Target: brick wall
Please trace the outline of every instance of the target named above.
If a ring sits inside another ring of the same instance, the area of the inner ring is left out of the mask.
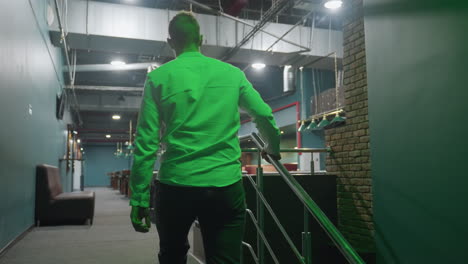
[[[325,134],[327,145],[331,146],[334,152],[326,158],[327,171],[337,175],[339,229],[356,249],[366,252],[373,252],[375,247],[374,242],[374,228],[372,220],[372,184],[370,164],[370,147],[368,113],[367,77],[364,32],[364,23],[362,11],[362,0],[350,0],[345,2],[344,8],[345,14],[343,33],[344,56],[343,60],[345,103],[345,109],[347,117],[346,124],[339,127],[325,130]]]

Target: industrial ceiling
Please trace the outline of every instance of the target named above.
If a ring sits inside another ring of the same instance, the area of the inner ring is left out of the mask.
[[[66,69],[74,74],[65,74],[66,90],[70,98],[74,97],[71,105],[78,124],[77,130],[83,143],[123,142],[129,139],[129,124],[131,119],[134,128],[137,120],[142,91],[148,68],[157,66],[173,59],[173,54],[166,43],[168,20],[180,10],[192,10],[201,24],[201,30],[206,40],[201,51],[210,56],[224,60],[244,70],[249,79],[261,94],[268,89],[267,72],[277,72],[287,63],[298,67],[311,67],[333,70],[333,60],[330,55],[335,51],[340,61],[342,56],[342,48],[341,17],[339,13],[332,13],[323,8],[323,1],[317,0],[291,1],[275,0],[248,1],[244,0],[201,0],[197,1],[173,0],[97,0],[93,1],[81,0],[49,0],[50,7],[58,3],[57,11],[62,14],[49,22],[52,42],[57,46],[63,47],[62,30],[66,37],[66,41],[71,67]],[[255,73],[247,66],[261,59],[267,66],[264,75]],[[267,15],[272,15],[256,32],[245,24],[260,25]],[[124,61],[126,65],[118,67],[109,64],[114,60]],[[116,114],[122,116],[118,121],[111,118]],[[227,16],[243,21],[235,21]],[[105,138],[109,133],[112,138]],[[220,14],[231,13],[225,16]]]

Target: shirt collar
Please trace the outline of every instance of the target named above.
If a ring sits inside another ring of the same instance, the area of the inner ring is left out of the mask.
[[[180,55],[176,57],[178,58],[191,57],[200,57],[204,55],[197,51],[193,51],[191,52],[185,52],[181,54],[178,54]]]

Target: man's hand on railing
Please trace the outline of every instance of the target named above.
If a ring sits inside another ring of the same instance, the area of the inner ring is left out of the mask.
[[[272,163],[272,162],[268,156],[266,151],[262,151],[261,154],[262,158],[267,161],[267,162]],[[270,156],[275,160],[281,160],[281,154],[269,154],[269,156]]]

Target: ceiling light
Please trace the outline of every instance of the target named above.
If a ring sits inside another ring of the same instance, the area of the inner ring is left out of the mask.
[[[284,134],[284,131],[280,131],[281,134]]]
[[[115,60],[116,61],[111,61],[111,63],[109,64],[116,66],[121,66],[127,64],[123,61]]]
[[[116,120],[120,120],[121,116],[119,115],[114,115],[113,114],[112,119]]]
[[[73,135],[74,133],[75,135],[79,133],[77,131],[73,131]]]
[[[77,143],[81,143],[81,140],[79,139],[77,139]]]
[[[265,68],[266,65],[263,63],[253,63],[252,66],[252,68],[259,70]]]
[[[106,134],[106,138],[111,138],[111,135],[108,134],[107,136]]]
[[[83,148],[80,148],[81,151],[83,151]]]
[[[324,7],[328,9],[337,9],[341,7],[343,3],[341,0],[330,0],[326,2],[325,1]]]

